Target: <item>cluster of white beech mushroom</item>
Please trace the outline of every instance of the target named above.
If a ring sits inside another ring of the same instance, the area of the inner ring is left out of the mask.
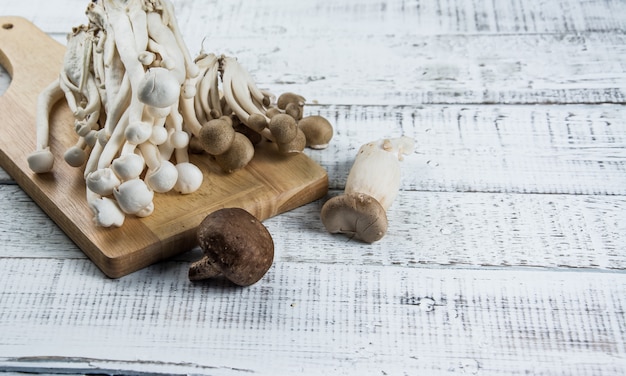
[[[53,104],[64,97],[75,118],[74,126],[78,140],[64,155],[65,161],[72,166],[84,168],[87,201],[98,227],[122,226],[126,215],[147,216],[154,211],[153,194],[174,190],[186,195],[195,191],[202,185],[203,172],[189,160],[189,152],[196,151],[210,154],[225,172],[232,172],[245,166],[253,157],[255,144],[265,139],[275,142],[280,153],[299,153],[306,147],[325,148],[333,134],[332,126],[321,116],[302,117],[304,98],[292,93],[285,93],[276,99],[271,93],[260,89],[235,58],[204,53],[192,60],[175,19],[173,4],[168,0],[91,0],[87,9],[88,24],[74,28],[68,38],[67,49],[60,77],[42,91],[38,99],[36,151],[28,157],[29,167],[38,174],[52,170],[54,159],[49,147],[49,115]]]

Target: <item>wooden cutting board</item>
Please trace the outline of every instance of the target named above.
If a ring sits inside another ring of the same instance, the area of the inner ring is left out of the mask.
[[[328,178],[325,170],[305,155],[283,156],[278,154],[273,144],[265,143],[256,149],[255,156],[246,168],[231,174],[222,173],[217,165],[206,156],[192,156],[192,161],[203,170],[205,180],[200,190],[190,195],[181,195],[177,193],[154,194],[155,211],[151,216],[139,219],[128,215],[122,228],[100,228],[93,225],[91,210],[87,207],[82,169],[70,167],[63,159],[63,152],[78,139],[73,130],[73,117],[63,100],[56,106],[51,116],[51,149],[56,158],[53,172],[37,175],[29,169],[26,157],[35,149],[35,112],[37,97],[40,91],[59,76],[65,48],[25,19],[17,17],[0,17],[0,64],[10,73],[12,80],[8,89],[0,98],[0,164],[20,186],[84,252],[107,276],[114,278],[123,276],[164,259],[189,250],[196,244],[195,231],[202,219],[211,212],[224,207],[242,207],[262,220],[308,203],[325,195],[328,189]],[[3,215],[19,215],[19,213],[3,213]]]

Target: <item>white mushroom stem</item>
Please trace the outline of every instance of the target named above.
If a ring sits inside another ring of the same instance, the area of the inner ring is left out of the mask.
[[[93,147],[90,154],[85,166],[85,170],[83,176],[86,180],[89,173],[95,171],[98,167],[98,163],[103,150],[104,146],[98,142],[96,142]]]
[[[151,47],[158,48],[161,52],[164,62],[171,58],[172,62],[170,67],[168,67],[176,77],[180,84],[182,84],[187,76],[186,73],[185,59],[174,34],[171,29],[164,24],[160,14],[155,12],[150,12],[147,16],[147,29],[151,39],[157,44],[163,47],[158,47],[154,45]]]
[[[96,110],[90,114],[83,120],[75,120],[75,130],[77,134],[82,137],[86,137],[90,132],[97,130],[99,126],[98,122],[101,114],[100,110]]]
[[[124,37],[134,35],[131,22],[127,14],[115,0],[105,0],[105,9],[110,13],[108,18],[115,37],[115,44],[121,60],[127,72],[131,87],[133,93],[139,93],[141,82],[145,72],[143,66],[138,58],[139,54],[135,40]],[[136,95],[132,95],[129,107],[129,123],[141,122],[141,115],[143,111],[143,105],[139,100]]]
[[[78,110],[78,106],[75,95],[78,91],[78,89],[70,80],[65,73],[66,72],[61,72],[59,78],[60,86],[64,93],[67,104],[72,114],[76,114]]]
[[[217,58],[214,54],[208,54],[197,60],[197,65],[202,69],[203,73],[197,82],[197,92],[195,97],[206,115],[206,119],[218,118],[222,115],[222,111],[220,103],[220,97],[218,85],[218,78],[219,62]]]
[[[196,116],[196,113],[194,109],[194,97],[190,98],[185,98],[181,99],[180,106],[181,113],[183,117],[185,124],[187,128],[194,136],[199,137],[199,133],[202,126]]]
[[[414,146],[414,139],[404,136],[399,138],[389,139],[385,139],[365,144],[359,150],[348,176],[345,188],[345,194],[356,193],[363,193],[372,197],[378,201],[385,210],[388,209],[398,194],[400,183],[400,166],[399,161],[403,159],[403,155],[407,155],[413,152]]]
[[[182,53],[188,78],[196,77],[199,73],[199,68],[195,64],[182,37],[175,15],[174,6],[170,0],[160,0],[163,7],[163,20],[165,24],[169,26],[178,44],[180,52]]]
[[[224,57],[222,61],[223,76],[222,74],[224,95],[228,103],[236,114],[244,124],[247,124],[249,115],[257,113],[265,116],[264,111],[258,108],[252,98],[249,87],[249,83],[246,75],[242,73],[242,68],[235,58],[229,57]]]
[[[172,141],[172,137],[175,131],[171,126],[165,128],[167,132],[167,137],[165,142],[158,146],[158,150],[160,155],[160,160],[169,160],[174,152],[175,148]]]
[[[128,111],[124,111],[121,117],[118,125],[114,128],[110,138],[104,147],[103,151],[99,157],[97,168],[101,169],[109,166],[124,144],[125,140],[125,135],[129,122],[129,115]]]
[[[148,142],[138,145],[138,147],[144,159],[146,164],[150,170],[154,170],[158,169],[161,165],[163,160],[162,161],[161,155],[158,148],[154,145]]]
[[[128,6],[127,12],[130,23],[132,27],[135,44],[137,51],[144,51],[147,47],[149,38],[148,36],[147,15],[141,3],[135,1],[127,2]]]
[[[125,216],[113,199],[108,198],[96,193],[87,184],[86,189],[86,199],[88,204],[94,215],[93,220],[96,226],[105,227],[109,227],[113,226],[118,227],[122,226]],[[84,174],[85,180],[96,170],[98,158],[102,150],[102,147],[100,143],[96,143],[85,168]]]
[[[83,94],[87,100],[87,103],[84,107],[78,106],[74,115],[78,120],[84,119],[89,115],[100,110],[101,104],[100,93],[94,79],[93,75],[89,74],[87,77],[85,84],[85,88],[81,88],[79,89]]]
[[[49,122],[50,111],[54,104],[63,98],[64,94],[61,89],[59,81],[55,80],[42,91],[38,97],[36,113],[36,144],[35,151],[29,155],[27,159],[29,166],[34,173],[43,173],[48,172],[52,169],[54,162],[54,157],[49,149],[49,133],[50,129]]]
[[[36,150],[43,150],[49,147],[49,118],[51,110],[55,103],[62,99],[64,94],[61,88],[58,80],[55,80],[50,84],[39,94],[38,99],[36,113],[36,123],[37,129],[36,136],[37,140],[36,145]]]
[[[174,186],[178,178],[178,172],[174,164],[167,160],[161,159],[161,155],[158,148],[149,142],[139,145],[139,148],[148,168],[145,178],[145,182],[150,188],[156,192],[162,193],[170,191]]]
[[[110,137],[119,122],[129,103],[131,96],[130,80],[126,74],[125,74],[122,79],[121,85],[119,87],[119,91],[114,94],[116,95],[109,97],[109,101],[110,106],[108,107],[107,116],[104,127],[105,134]]]

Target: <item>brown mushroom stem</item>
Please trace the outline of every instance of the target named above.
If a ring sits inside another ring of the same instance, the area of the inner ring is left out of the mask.
[[[406,137],[391,139],[386,139],[368,143],[361,147],[348,176],[344,194],[332,198],[325,203],[322,209],[321,216],[323,224],[330,233],[341,233],[350,235],[359,240],[369,243],[379,240],[385,235],[388,225],[386,211],[397,196],[400,184],[400,166],[399,161],[403,159],[403,155],[412,153],[414,146],[413,139]]]
[[[196,261],[191,264],[189,269],[188,276],[191,281],[205,280],[206,279],[214,278],[222,274],[220,270],[216,269],[208,257],[204,256],[200,260]]]

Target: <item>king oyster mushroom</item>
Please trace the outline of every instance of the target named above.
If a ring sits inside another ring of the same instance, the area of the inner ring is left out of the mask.
[[[365,144],[360,149],[348,176],[344,194],[329,199],[322,208],[321,217],[323,224],[330,233],[341,233],[350,235],[357,239],[370,243],[380,240],[386,233],[388,224],[386,212],[398,193],[400,182],[400,161],[414,150],[414,140],[404,136],[399,138],[379,140]]]

